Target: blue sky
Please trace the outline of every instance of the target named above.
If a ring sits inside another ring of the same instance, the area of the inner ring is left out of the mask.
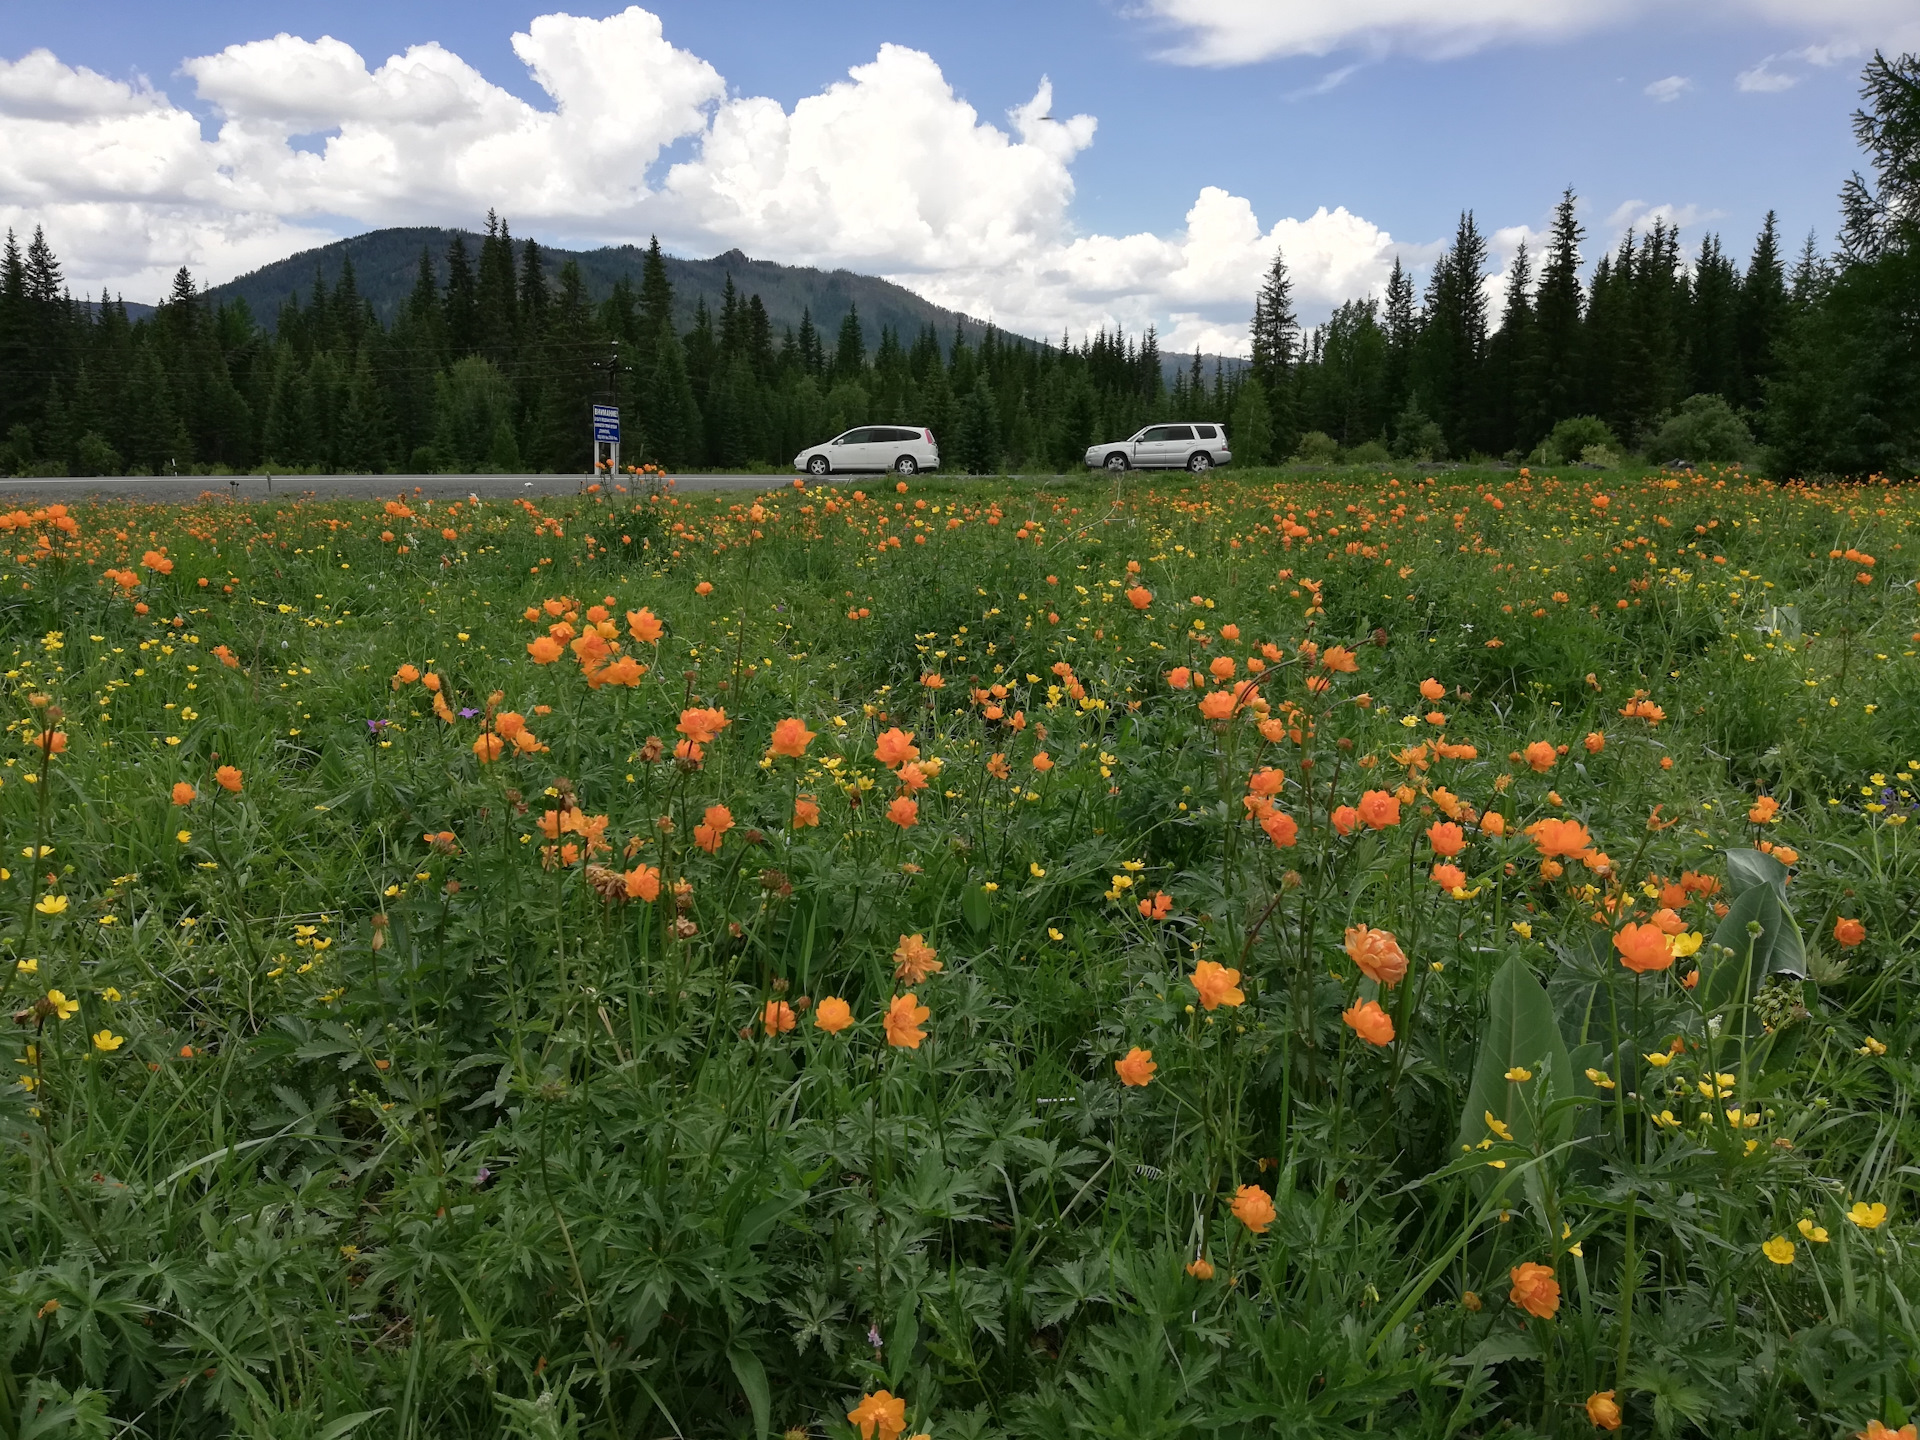
[[[752,254],[890,273],[941,299],[1028,325],[1142,321],[1217,343],[1232,326],[1236,278],[1276,244],[1300,249],[1309,308],[1371,286],[1396,252],[1417,263],[1469,207],[1488,231],[1539,229],[1565,183],[1581,193],[1591,255],[1653,206],[1681,219],[1692,242],[1712,228],[1742,257],[1770,207],[1795,245],[1811,229],[1831,238],[1838,185],[1856,160],[1848,124],[1859,67],[1872,44],[1915,44],[1914,8],[1879,0],[1734,0],[1710,7],[1609,0],[1147,0],[965,5],[654,0],[661,37],[676,55],[691,107],[764,97],[791,115],[891,44],[928,56],[938,75],[923,85],[908,66],[893,78],[972,106],[976,138],[988,126],[1015,139],[1004,195],[997,171],[958,169],[937,136],[970,145],[944,111],[902,126],[893,149],[870,161],[836,141],[833,164],[875,166],[892,205],[918,206],[932,230],[956,234],[954,206],[1006,207],[1024,238],[996,253],[989,223],[963,245],[922,236],[842,243],[863,224],[856,201],[789,223],[733,211],[739,179],[666,204],[659,196],[597,211],[590,200],[597,176],[661,187],[670,164],[702,161],[709,137],[687,120],[659,124],[584,171],[575,197],[502,183],[499,207],[547,238],[591,244],[651,228],[687,254],[739,243]],[[202,3],[165,7],[86,0],[39,6],[5,0],[0,64],[44,48],[61,64],[124,83],[144,76],[174,110],[193,113],[208,146],[300,56],[248,59],[262,79],[240,99],[182,62],[277,34],[346,42],[371,71],[412,46],[437,42],[495,87],[541,111],[555,107],[513,42],[546,7],[481,0],[462,5]],[[210,276],[312,238],[406,220],[478,219],[483,181],[421,201],[413,217],[401,182],[368,199],[343,152],[301,187],[277,178],[243,200],[208,199],[210,181],[126,187],[158,246],[149,258],[123,242],[90,259],[87,235],[61,235],[62,250],[104,281],[168,270],[165,246],[194,248]],[[112,203],[111,185],[63,195],[45,176],[12,175],[0,159],[0,212],[14,224],[39,210]],[[1052,81],[1051,114],[1097,120],[1088,142],[1023,145],[1008,112],[1030,101],[1043,75]],[[1203,186],[1243,203],[1254,229],[1206,250],[1182,239]],[[268,142],[323,152],[339,130],[381,129],[379,108],[284,123]],[[846,120],[885,133],[902,93],[873,82],[874,100]],[[1346,211],[1366,228],[1277,229],[1321,209]],[[218,159],[227,173],[260,162],[259,135],[235,162],[236,125]],[[13,110],[44,128],[47,104],[16,98]],[[1446,18],[1474,9],[1491,18],[1468,34]],[[195,234],[191,210],[210,204],[217,213]],[[928,135],[923,179],[909,149]],[[594,19],[615,13],[608,5],[573,10]]]

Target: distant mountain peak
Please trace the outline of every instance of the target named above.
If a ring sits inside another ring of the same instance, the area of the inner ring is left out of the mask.
[[[743,251],[735,247],[713,257],[711,263],[746,267],[755,263]]]

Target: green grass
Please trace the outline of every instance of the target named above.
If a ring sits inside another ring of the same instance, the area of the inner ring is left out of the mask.
[[[116,507],[16,515],[0,583],[12,725],[0,780],[0,910],[18,1081],[0,1093],[8,1267],[0,1436],[849,1436],[863,1395],[902,1397],[907,1436],[1585,1435],[1590,1395],[1610,1392],[1631,1435],[1847,1436],[1915,1407],[1912,796],[1920,745],[1913,497],[1901,489],[1780,489],[1730,476],[1258,473],[1054,483],[939,481],[682,498],[617,490],[534,504]],[[1670,904],[1685,957],[1645,975],[1623,968],[1612,934]],[[572,646],[599,604],[638,684],[593,684]],[[1392,931],[1409,964],[1397,986],[1365,979],[1342,945],[1357,925]],[[1580,821],[1592,848],[1548,865],[1524,830],[1545,817]],[[1244,797],[1269,765],[1296,843],[1276,846]],[[929,1012],[918,1048],[890,1044],[881,1017],[908,989]],[[1206,1010],[1190,977],[1202,961],[1237,969],[1241,1001]],[[1463,887],[1439,888],[1430,825],[1461,824]],[[1547,1266],[1558,1303],[1534,1315],[1510,1298],[1516,1266]],[[699,759],[675,759],[687,707],[725,708]],[[1229,719],[1205,717],[1206,667],[1226,655],[1234,672]],[[895,952],[913,935],[938,952],[939,971],[900,982]],[[1365,791],[1399,795],[1397,824],[1346,823]],[[1377,999],[1395,1038],[1372,1045],[1342,1015]],[[511,711],[540,747],[480,759]],[[875,758],[895,727],[920,751],[916,775]],[[800,759],[768,750],[784,717],[816,732]],[[1151,1084],[1122,1086],[1115,1062],[1151,1050]],[[850,1029],[814,1023],[827,996],[850,1005]],[[563,653],[544,665],[528,649],[558,622]],[[646,606],[667,628],[647,644],[626,618]]]

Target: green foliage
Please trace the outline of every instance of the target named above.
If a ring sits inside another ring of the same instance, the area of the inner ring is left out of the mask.
[[[1746,424],[1720,394],[1697,394],[1688,398],[1661,426],[1649,444],[1649,454],[1662,460],[1683,460],[1693,464],[1741,462],[1751,458],[1755,444]]]
[[[1540,464],[1565,465],[1582,461],[1587,450],[1596,447],[1611,451],[1617,450],[1619,443],[1611,429],[1597,416],[1586,415],[1567,418],[1556,423],[1539,450]]]

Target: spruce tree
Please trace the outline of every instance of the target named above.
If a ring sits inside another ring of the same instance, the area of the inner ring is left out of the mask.
[[[1585,386],[1581,346],[1584,308],[1580,276],[1583,229],[1578,223],[1576,193],[1568,186],[1556,208],[1533,310],[1536,345],[1536,378],[1531,407],[1518,427],[1528,447],[1549,431],[1556,422],[1580,412]]]
[[[1784,264],[1780,251],[1776,216],[1769,210],[1742,280],[1737,305],[1737,337],[1739,353],[1739,379],[1734,404],[1755,411],[1764,403],[1766,378],[1772,373],[1774,347],[1787,314],[1788,302]]]
[[[449,247],[447,256],[448,272],[443,309],[447,351],[451,358],[457,359],[475,353],[479,344],[479,331],[477,285],[463,235],[456,233]]]

